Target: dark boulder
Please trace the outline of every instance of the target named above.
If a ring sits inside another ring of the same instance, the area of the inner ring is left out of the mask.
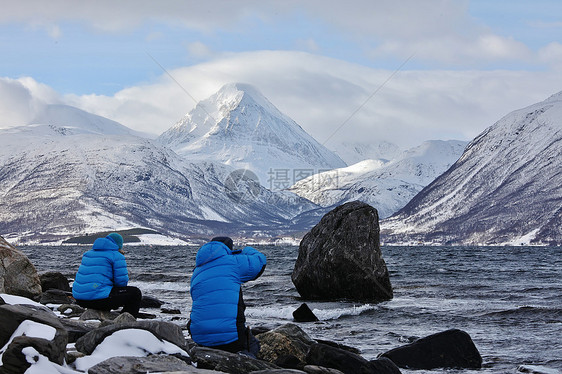
[[[80,316],[79,319],[83,321],[92,321],[90,320],[106,321],[110,320],[111,321],[118,317],[120,313],[115,311],[111,311],[99,310],[87,308]]]
[[[280,355],[273,363],[278,366],[285,369],[295,369],[299,370],[303,369],[305,365],[300,359],[293,355]]]
[[[75,317],[79,317],[84,313],[86,309],[76,304],[61,304],[57,309],[64,317],[69,318]]]
[[[382,357],[377,359],[369,361],[369,368],[370,372],[379,374],[399,374],[401,373],[398,366],[394,362],[389,359],[385,357]]]
[[[68,343],[75,343],[79,338],[83,336],[87,333],[99,327],[97,323],[94,324],[90,322],[76,320],[65,318],[60,318],[59,320],[64,328],[67,332],[68,336]]]
[[[50,289],[43,292],[41,295],[39,302],[44,305],[51,304],[70,304],[74,302],[74,298],[72,296],[71,292],[64,291],[59,289]]]
[[[306,372],[301,370],[284,368],[280,368],[282,369],[270,369],[255,371],[250,374],[306,374]]]
[[[127,312],[123,312],[125,313],[122,313],[114,319],[112,320],[105,320],[100,323],[99,328],[115,324],[119,324],[136,323],[137,321],[135,317],[131,314]]]
[[[387,359],[369,361],[357,354],[341,349],[319,343],[312,345],[306,359],[307,364],[336,369],[346,374],[351,374],[362,373],[366,374],[370,373],[377,374],[400,374],[399,368]]]
[[[214,370],[234,374],[244,374],[260,370],[275,369],[281,369],[277,365],[264,361],[252,358],[241,354],[228,352],[205,347],[195,346],[189,352],[192,361],[196,363],[197,368]]]
[[[306,299],[338,300],[345,299],[362,302],[374,302],[392,299],[393,294],[388,271],[380,250],[380,243],[378,215],[377,210],[366,203],[355,201],[342,205],[327,213],[313,229],[305,235],[300,244],[298,255],[292,275],[292,280],[299,294]]]
[[[39,273],[42,290],[44,292],[51,289],[55,289],[64,291],[71,292],[71,287],[70,289],[69,281],[62,273],[53,271],[43,272]]]
[[[143,295],[141,301],[140,307],[143,308],[160,308],[164,303],[156,298],[149,296]]]
[[[477,369],[481,368],[482,362],[481,356],[468,333],[457,329],[452,329],[425,337],[404,346],[396,348],[382,354],[381,357],[386,357],[393,361],[396,365],[402,368],[419,369],[424,369],[428,370],[436,368],[462,368]]]
[[[314,340],[318,343],[325,344],[333,347],[345,350],[352,353],[359,354],[361,353],[359,349],[339,343],[331,341],[320,339],[316,339]]]
[[[258,354],[258,358],[272,363],[277,363],[280,358],[284,356],[293,356],[297,358],[304,367],[305,359],[310,346],[315,343],[301,328],[294,324],[289,323],[281,326],[277,328],[259,335],[258,338],[260,342],[260,350]]]
[[[313,322],[318,321],[318,319],[311,310],[306,303],[301,304],[293,313],[293,317],[296,322]]]
[[[30,298],[35,300],[38,299],[42,291],[39,276],[35,268],[26,255],[7,242],[4,238],[0,236],[0,293],[5,293]]]
[[[333,368],[329,368],[313,365],[306,365],[303,370],[308,374],[343,374],[341,371]]]
[[[273,329],[271,328],[266,326],[260,325],[262,326],[255,326],[251,327],[251,331],[254,336],[257,336],[265,332],[271,331]]]
[[[62,364],[64,360],[68,338],[67,332],[54,314],[45,310],[26,305],[11,305],[5,304],[0,306],[0,347],[6,347],[5,351],[2,357],[2,370],[5,372],[24,372],[30,365],[22,351],[23,348],[32,347],[42,355],[47,357],[49,360],[58,364]],[[10,341],[13,335],[17,335],[18,328],[21,334],[15,337]],[[52,334],[50,330],[54,330],[51,337],[44,336]],[[24,333],[29,335],[24,337]]]
[[[88,374],[112,374],[116,373],[125,374],[131,374],[161,372],[172,372],[195,373],[199,373],[198,369],[181,359],[174,356],[162,355],[151,355],[146,357],[114,357],[106,360],[88,369]]]
[[[176,345],[182,349],[188,350],[186,340],[180,327],[170,322],[160,321],[139,321],[137,322],[121,323],[113,324],[95,329],[87,333],[78,340],[75,345],[77,350],[88,355],[92,354],[96,347],[108,336],[119,330],[132,329],[139,329],[146,330],[150,332],[159,339],[167,341]]]

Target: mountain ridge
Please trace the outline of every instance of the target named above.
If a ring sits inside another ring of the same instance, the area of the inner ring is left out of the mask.
[[[289,190],[324,207],[335,206],[354,200],[359,200],[367,203],[377,208],[380,218],[386,218],[396,212],[428,184],[452,165],[460,156],[467,142],[459,141],[445,141],[435,140],[425,142],[418,146],[404,151],[393,160],[364,160],[348,167],[337,169],[307,178],[296,183]]]
[[[410,241],[464,244],[562,244],[561,220],[562,180],[561,170],[562,150],[562,94],[558,93],[539,103],[511,112],[484,131],[469,144],[461,157],[449,170],[426,187],[395,215],[382,222],[383,231],[389,241]]]

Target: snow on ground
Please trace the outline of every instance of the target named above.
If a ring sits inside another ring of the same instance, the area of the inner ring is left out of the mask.
[[[25,355],[26,359],[31,365],[25,372],[25,374],[75,374],[79,372],[66,367],[61,366],[48,360],[48,358],[40,354],[35,348],[31,347],[26,347],[22,349],[22,353]]]
[[[6,304],[13,305],[32,305],[37,306],[44,307],[43,305],[30,299],[24,297],[7,294],[4,294],[0,293],[0,298],[2,298]]]
[[[159,339],[150,332],[142,329],[125,329],[116,332],[106,338],[99,344],[91,355],[79,358],[74,365],[79,372],[85,372],[91,367],[109,358],[120,356],[143,357],[148,355],[161,353],[171,355],[177,353],[188,357],[188,353],[176,345],[167,341]],[[22,350],[28,362],[32,364],[26,373],[31,374],[66,374],[79,373],[66,366],[61,366],[49,361],[47,357],[41,355],[32,347],[27,347]],[[0,363],[4,352],[15,337],[22,335],[50,340],[54,339],[56,332],[54,327],[29,320],[25,320],[20,324],[4,347],[0,348]],[[44,306],[24,297],[5,294],[0,294],[1,298],[8,304],[13,305],[23,304],[40,306]]]
[[[518,238],[514,238],[514,239],[506,243],[505,244],[505,245],[514,246],[529,246],[531,245],[531,241],[535,239],[536,235],[539,231],[540,229],[538,228],[533,230],[527,234],[522,236]]]
[[[123,356],[136,357],[143,357],[152,354],[164,353],[169,355],[176,354],[180,354],[184,356],[188,356],[187,352],[175,345],[167,341],[159,339],[148,331],[140,329],[126,329],[117,331],[103,340],[95,349],[93,353],[89,356],[82,357],[77,359],[74,364],[77,370],[82,371],[86,371],[93,366],[103,361],[113,357]]]
[[[179,245],[189,245],[189,243],[183,240],[176,238],[166,236],[159,234],[143,234],[138,236],[139,240],[140,238],[140,243],[126,243],[125,246],[134,245],[158,245],[163,246],[168,245],[172,246]]]
[[[38,338],[42,338],[48,340],[54,339],[56,333],[56,329],[54,327],[29,320],[26,320],[21,322],[17,329],[13,333],[8,341],[0,350],[0,362],[2,362],[2,356],[6,351],[8,347],[16,337],[23,336],[33,337]]]

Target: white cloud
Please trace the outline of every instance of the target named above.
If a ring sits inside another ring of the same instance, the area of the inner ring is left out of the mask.
[[[553,67],[558,69],[562,69],[562,45],[558,42],[552,42],[540,50],[538,54],[541,61],[546,64]]]
[[[296,42],[296,47],[297,49],[306,51],[311,52],[317,52],[321,49],[320,48],[315,40],[311,38],[307,38],[309,39],[298,39]]]
[[[511,38],[497,35],[469,16],[469,0],[400,0],[357,0],[327,3],[321,0],[272,2],[213,0],[201,2],[189,2],[181,0],[165,0],[157,2],[149,0],[124,0],[120,1],[100,0],[93,2],[77,2],[71,6],[64,0],[52,0],[47,4],[41,0],[29,0],[25,2],[13,2],[4,6],[0,15],[0,22],[25,22],[42,25],[52,37],[60,37],[61,32],[57,24],[64,21],[83,22],[102,31],[124,33],[149,22],[158,22],[204,32],[208,35],[220,30],[243,32],[244,37],[251,37],[260,31],[248,27],[250,21],[258,19],[266,23],[270,23],[294,20],[292,16],[304,14],[307,20],[324,25],[331,31],[342,35],[365,50],[371,50],[374,57],[405,56],[415,53],[426,61],[436,61],[442,63],[471,64],[497,60],[527,58],[528,52],[523,44]],[[308,37],[305,29],[302,38],[295,39],[298,48],[311,52],[318,52],[318,42]],[[196,43],[189,46],[188,50],[194,55],[204,57],[215,57],[204,44]],[[298,27],[293,24],[286,27]]]
[[[209,62],[169,71],[175,80],[164,74],[155,82],[124,89],[113,96],[93,95],[67,95],[62,98],[50,88],[30,78],[14,79],[0,78],[0,127],[26,124],[33,120],[34,115],[44,104],[65,103],[117,121],[136,130],[158,134],[166,130],[196,105],[195,101],[203,100],[215,92],[224,84],[232,82],[244,82],[254,85],[275,105],[298,123],[321,143],[331,137],[328,146],[332,147],[340,141],[364,142],[387,140],[405,147],[416,145],[427,139],[456,139],[469,140],[509,112],[540,101],[562,89],[562,75],[554,72],[496,71],[400,71],[382,87],[393,71],[376,69],[302,52],[262,51],[258,52],[235,54]],[[550,54],[562,51],[561,45],[552,45]]]
[[[292,118],[322,143],[364,103],[367,98],[381,88],[335,135],[329,143],[340,140],[363,141],[388,140],[404,146],[416,145],[427,139],[471,139],[510,111],[538,102],[559,91],[562,86],[562,75],[547,72],[501,71],[482,72],[478,71],[400,71],[384,87],[380,87],[393,71],[372,69],[342,61],[300,52],[261,51],[231,55],[215,61],[169,71],[181,86],[164,74],[157,83],[129,88],[118,93],[114,97],[98,96],[80,96],[66,97],[71,104],[120,122],[137,130],[160,133],[164,131],[196,105],[191,96],[198,101],[206,98],[215,92],[224,84],[231,82],[243,82],[253,84],[277,107]]]
[[[25,125],[31,122],[46,103],[58,103],[59,99],[58,94],[45,85],[37,82],[31,78],[26,77],[18,79],[0,78],[0,128]]]
[[[393,40],[386,41],[372,51],[372,58],[395,56],[401,56],[405,58],[413,54],[417,60],[437,62],[458,67],[483,66],[489,63],[511,61],[523,61],[528,62],[532,61],[532,53],[525,45],[510,38],[501,37],[493,34],[482,34],[472,39],[467,39],[454,35],[444,35],[439,37],[410,42]]]
[[[472,57],[475,58],[479,57],[483,58],[500,59],[525,59],[530,57],[530,52],[524,44],[516,41],[511,38],[507,38],[491,34],[486,34],[480,36],[477,40],[475,50]]]
[[[189,54],[194,57],[199,58],[208,58],[212,57],[216,55],[208,46],[203,43],[198,41],[198,42],[189,43],[187,47]]]
[[[119,1],[105,0],[100,0],[93,2],[74,2],[70,7],[67,0],[52,0],[47,3],[41,0],[28,0],[24,2],[12,2],[3,5],[0,15],[0,22],[23,22],[41,24],[49,22],[53,24],[69,20],[85,22],[98,29],[107,32],[118,32],[132,29],[145,22],[150,21],[170,23],[201,30],[208,31],[216,27],[226,27],[247,16],[258,3],[251,1],[243,2],[223,0],[196,2],[180,0],[164,0],[156,2],[149,0],[123,0]]]
[[[49,36],[54,39],[60,39],[62,36],[62,32],[59,26],[57,25],[52,25],[48,30]]]

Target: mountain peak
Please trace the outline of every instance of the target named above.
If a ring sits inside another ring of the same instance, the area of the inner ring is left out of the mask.
[[[232,83],[224,86],[209,98],[198,103],[194,109],[167,131],[158,138],[160,142],[170,147],[176,152],[192,159],[213,160],[240,168],[249,168],[257,174],[262,181],[268,180],[268,173],[274,169],[293,170],[303,168],[316,171],[345,166],[344,162],[337,156],[315,140],[294,121],[279,110],[253,86],[242,83]]]
[[[235,95],[240,93],[247,94],[255,98],[265,98],[259,90],[255,87],[249,84],[237,82],[238,83],[229,83],[224,85],[219,89],[215,95],[227,95],[231,94]]]
[[[254,132],[251,128],[243,128],[242,124],[248,124],[248,119],[239,117],[240,113],[245,117],[248,113],[257,112],[266,112],[276,117],[288,119],[253,86],[243,83],[230,83],[223,86],[215,93],[208,98],[198,103],[195,108],[169,129],[160,136],[160,141],[165,143],[176,144],[189,142],[196,138],[213,136],[218,137],[226,137],[231,139],[237,135],[245,137]],[[253,123],[256,128],[264,123]]]
[[[561,91],[557,93],[552,95],[544,101],[547,102],[553,102],[562,101],[562,91]]]

